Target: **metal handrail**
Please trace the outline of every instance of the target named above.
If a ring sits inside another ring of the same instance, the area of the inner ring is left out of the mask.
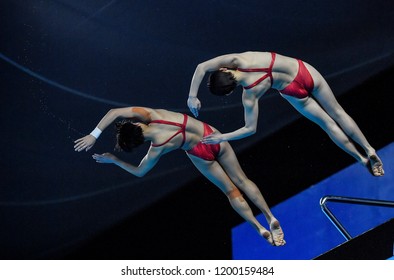
[[[347,241],[353,238],[352,237],[335,216],[327,207],[327,202],[329,201],[341,203],[352,204],[375,206],[392,207],[394,208],[394,201],[379,200],[348,197],[336,196],[332,196],[328,195],[321,198],[320,203],[323,212],[345,238]]]

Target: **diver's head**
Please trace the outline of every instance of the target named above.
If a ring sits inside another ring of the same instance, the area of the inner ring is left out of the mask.
[[[116,128],[116,136],[117,142],[114,150],[120,151],[131,152],[134,148],[139,146],[144,143],[145,139],[143,133],[143,131],[140,125],[132,122],[132,121],[126,119],[121,121],[120,121],[115,124]]]
[[[238,85],[236,80],[232,72],[233,71],[225,71],[221,69],[211,73],[209,76],[207,85],[211,93],[218,96],[222,96],[231,94],[237,86]]]

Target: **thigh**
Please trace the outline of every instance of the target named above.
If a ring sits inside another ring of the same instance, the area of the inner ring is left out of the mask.
[[[233,149],[229,143],[227,142],[222,142],[221,145],[221,152],[218,158],[218,161],[225,171],[226,173],[231,179],[236,186],[239,187],[247,178],[239,163],[238,159]]]
[[[225,171],[220,164],[216,161],[207,161],[192,155],[187,154],[190,159],[198,170],[209,180],[218,187],[226,194],[233,190],[235,186]]]
[[[303,99],[298,99],[292,96],[282,95],[294,108],[304,116],[315,123],[324,128],[326,128],[328,124],[335,122],[320,105],[315,99],[311,97],[307,97]]]
[[[314,88],[311,94],[317,101],[321,106],[330,116],[334,116],[338,110],[343,110],[336,98],[332,90],[327,82],[324,78],[315,68],[308,64],[305,64],[312,77],[314,81]]]

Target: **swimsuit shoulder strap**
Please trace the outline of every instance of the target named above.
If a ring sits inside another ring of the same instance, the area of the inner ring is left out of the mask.
[[[265,72],[267,73],[253,83],[243,88],[245,89],[249,89],[254,87],[269,77],[271,82],[271,87],[273,84],[273,80],[272,71],[274,64],[276,56],[276,53],[272,52],[271,53],[271,62],[269,67],[265,68],[237,68],[238,71],[245,72]]]
[[[149,123],[154,123],[168,125],[176,126],[180,127],[183,125],[180,123],[170,121],[162,120],[154,120]]]
[[[181,148],[184,144],[186,139],[186,126],[188,118],[189,117],[185,114],[183,114],[184,118],[182,125],[181,123],[163,120],[154,120],[149,123],[156,123],[160,124],[169,125],[180,127],[180,128],[177,132],[164,142],[160,144],[153,144],[150,146],[157,147],[162,146],[166,144],[170,141],[176,136],[181,133],[183,137],[183,140],[181,145],[180,146]]]

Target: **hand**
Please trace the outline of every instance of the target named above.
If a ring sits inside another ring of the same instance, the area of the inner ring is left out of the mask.
[[[225,140],[222,134],[218,132],[216,132],[204,137],[201,141],[202,143],[207,144],[218,144],[224,141],[226,141]]]
[[[97,163],[115,163],[115,162],[117,159],[117,157],[110,153],[104,153],[102,154],[94,154],[93,153],[92,158],[96,160]]]
[[[95,143],[96,142],[96,138],[89,134],[73,142],[76,143],[74,146],[75,151],[79,152],[83,150],[85,150],[87,151],[91,149]]]
[[[201,104],[200,100],[196,97],[192,97],[190,95],[187,101],[187,104],[190,110],[196,118],[197,117],[198,117],[199,112],[198,112],[201,108]]]

